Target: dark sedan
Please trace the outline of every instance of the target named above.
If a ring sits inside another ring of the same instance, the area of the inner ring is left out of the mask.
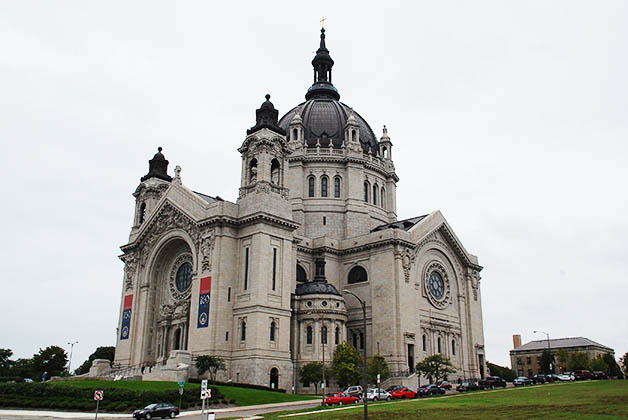
[[[459,385],[456,387],[456,391],[461,392],[480,390],[484,389],[484,387],[478,383],[474,381],[469,381],[467,382],[463,382]]]
[[[172,418],[176,417],[179,413],[179,408],[171,404],[167,403],[158,403],[154,404],[151,404],[140,410],[134,410],[133,417],[137,419],[144,419],[149,420],[153,418],[159,417],[164,418],[168,417]]]
[[[445,389],[443,389],[436,385],[427,385],[420,387],[418,390],[418,396],[421,397],[432,395],[445,394]]]

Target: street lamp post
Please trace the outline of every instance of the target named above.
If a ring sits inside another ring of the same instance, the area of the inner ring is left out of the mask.
[[[68,365],[68,373],[72,374],[71,373],[71,365],[73,350],[74,345],[79,343],[76,341],[74,342],[68,342],[67,344],[71,346],[71,348]]]
[[[551,348],[550,343],[550,338],[549,333],[543,331],[535,330],[534,329],[533,333],[538,333],[545,334],[547,338],[548,352],[548,354],[550,358],[549,365],[549,369],[551,373],[553,373],[552,364]]]
[[[367,386],[367,358],[366,353],[367,343],[366,320],[366,303],[358,296],[354,293],[345,289],[343,292],[353,296],[358,300],[362,308],[363,316],[363,355],[362,378],[363,397],[364,413],[364,420],[368,420],[368,412],[366,396]]]

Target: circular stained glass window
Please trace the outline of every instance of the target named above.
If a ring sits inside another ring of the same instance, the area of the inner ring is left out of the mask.
[[[443,298],[445,290],[445,286],[444,281],[440,273],[434,270],[429,277],[429,290],[432,296],[437,300],[439,300]]]
[[[185,262],[178,268],[175,281],[176,287],[178,291],[183,292],[187,291],[190,287],[192,282],[192,264],[188,262]]]

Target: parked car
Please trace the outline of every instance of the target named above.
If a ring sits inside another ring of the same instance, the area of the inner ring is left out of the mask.
[[[488,376],[483,380],[479,381],[479,384],[483,386],[484,388],[488,388],[492,389],[496,387],[499,387],[506,388],[507,384],[505,380],[500,377],[496,376]]]
[[[404,386],[402,385],[394,385],[386,389],[386,391],[392,394],[395,391],[399,389],[404,388]]]
[[[140,410],[135,410],[133,414],[134,418],[140,419],[145,418],[143,419],[149,420],[154,417],[159,417],[164,418],[168,417],[172,418],[176,417],[179,413],[179,408],[169,403],[155,403],[151,404]]]
[[[439,387],[445,390],[451,390],[452,388],[452,384],[447,381],[443,381],[439,383]]]
[[[431,385],[427,385],[420,387],[417,391],[419,397],[428,396],[432,395],[445,394],[445,389],[439,387],[438,385],[430,384]]]
[[[608,379],[608,375],[604,372],[600,371],[594,371],[592,374],[592,379],[598,379],[596,380],[604,379]]]
[[[336,393],[329,396],[325,400],[326,405],[335,405],[354,404],[359,402],[360,398],[356,396],[352,396],[346,393]]]
[[[514,379],[513,384],[515,386],[523,386],[532,385],[533,381],[529,378],[521,376]]]
[[[387,400],[391,400],[392,398],[391,394],[385,390],[377,388],[372,388],[367,390],[366,396],[366,400],[369,401]]]
[[[467,381],[462,383],[456,387],[456,391],[461,392],[480,390],[484,389],[484,387],[477,382],[475,381]]]
[[[363,389],[361,386],[357,385],[358,386],[351,386],[347,388],[343,391],[342,392],[347,394],[351,396],[355,396],[361,398],[363,393]]]
[[[562,374],[557,375],[557,379],[561,381],[574,381],[575,379],[575,377],[570,373],[567,372]]]
[[[392,398],[397,399],[407,399],[416,398],[417,396],[417,392],[410,389],[406,387],[403,387],[396,390],[391,393]]]
[[[588,370],[575,370],[573,374],[575,378],[575,380],[585,380],[592,379],[592,375],[590,371]]]

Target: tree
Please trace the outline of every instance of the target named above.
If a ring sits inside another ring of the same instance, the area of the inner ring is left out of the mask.
[[[362,357],[355,347],[354,347],[345,341],[337,346],[335,350],[332,365],[332,372],[341,388],[343,388],[349,385],[358,383],[361,376]]]
[[[196,357],[196,366],[199,375],[203,375],[205,372],[209,371],[211,380],[214,382],[218,371],[225,370],[225,364],[223,359],[219,357],[215,356],[210,356],[205,355]]]
[[[605,360],[604,360],[603,356],[598,354],[595,358],[591,360],[591,368],[594,372],[595,371],[607,372],[609,366]]]
[[[67,355],[64,349],[58,346],[53,345],[40,350],[39,352],[33,356],[32,362],[33,372],[36,376],[40,376],[45,372],[47,372],[47,377],[58,376],[65,372],[68,360]]]
[[[440,354],[435,354],[426,358],[421,362],[416,365],[416,372],[429,378],[430,382],[438,382],[440,378],[444,378],[449,373],[454,373],[456,370],[451,363],[450,359]]]
[[[93,361],[96,359],[105,359],[113,362],[115,355],[115,347],[111,346],[103,346],[97,348],[80,367],[76,369],[74,373],[77,375],[88,373]]]
[[[613,354],[611,353],[606,353],[603,355],[603,359],[606,363],[608,367],[607,368],[606,372],[609,377],[618,377],[622,375],[621,370],[616,361]]]
[[[569,362],[570,357],[570,353],[565,349],[559,349],[556,354],[556,358],[559,366],[560,372],[563,372],[566,368]]]
[[[511,382],[517,377],[516,372],[511,369],[504,367],[488,362],[487,364],[491,375],[500,377],[509,382]]]
[[[568,366],[568,370],[572,372],[576,370],[590,370],[591,361],[586,353],[582,352],[572,352],[569,359]]]
[[[626,352],[620,359],[621,362],[623,366],[624,373],[627,375],[628,375],[628,352]]]
[[[547,374],[553,373],[553,372],[550,366],[553,364],[553,357],[548,349],[544,349],[540,360],[540,368],[542,373]]]
[[[13,362],[7,376],[36,379],[39,375],[33,371],[33,360],[20,358]]]
[[[302,383],[313,383],[315,386],[315,393],[318,393],[318,385],[322,382],[323,372],[323,367],[322,363],[318,362],[310,362],[302,367],[299,371],[299,378]]]
[[[367,378],[369,383],[373,384],[377,384],[377,375],[380,374],[380,381],[384,381],[390,377],[390,369],[386,361],[383,357],[378,354],[376,354],[368,361],[367,366]]]
[[[3,348],[0,348],[0,376],[8,376],[8,372],[10,368],[13,363],[10,359],[10,358],[13,354],[12,350]]]

